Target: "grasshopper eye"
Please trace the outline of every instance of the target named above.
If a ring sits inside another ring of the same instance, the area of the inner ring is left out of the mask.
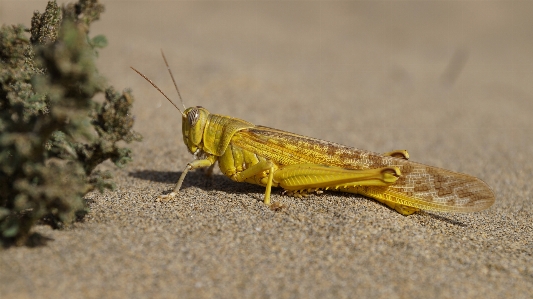
[[[190,125],[193,126],[196,124],[199,118],[199,112],[197,108],[191,108],[191,110],[187,113],[187,117]]]

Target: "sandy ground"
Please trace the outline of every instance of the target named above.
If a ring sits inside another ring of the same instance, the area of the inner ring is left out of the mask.
[[[532,1],[339,2],[272,2],[104,1],[107,10],[91,34],[106,34],[110,45],[100,53],[100,70],[117,89],[132,87],[135,97],[136,130],[144,135],[144,142],[132,145],[135,161],[122,170],[109,164],[101,166],[114,172],[118,188],[114,192],[88,194],[91,211],[84,221],[59,232],[43,225],[35,230],[55,240],[40,248],[12,248],[0,252],[0,298],[486,298],[531,298],[533,294],[533,186],[528,181],[533,171],[533,68]],[[329,193],[298,200],[274,191],[273,199],[287,206],[282,212],[273,212],[261,203],[264,188],[232,182],[217,170],[211,180],[198,171],[187,175],[179,202],[157,203],[155,197],[170,190],[191,157],[182,142],[180,114],[155,90],[128,68],[134,66],[146,74],[173,98],[177,98],[158,49],[164,48],[187,106],[201,105],[213,112],[242,118],[252,122],[378,152],[408,148],[412,160],[478,176],[492,186],[498,200],[489,210],[470,214],[420,213],[405,217],[370,199],[360,196]],[[33,10],[44,10],[46,1],[0,1],[0,23],[29,23]]]

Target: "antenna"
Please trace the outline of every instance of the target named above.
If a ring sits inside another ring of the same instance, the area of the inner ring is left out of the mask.
[[[187,116],[178,108],[176,104],[165,95],[158,86],[149,79],[143,74],[141,72],[130,66],[130,68],[134,70],[136,72],[147,81],[163,95],[176,109],[178,109],[184,118],[185,117]],[[182,103],[183,105],[183,102]]]
[[[165,63],[168,71],[170,75],[175,86],[175,88],[177,92],[183,107],[186,111],[186,107],[185,106],[182,98],[177,85],[170,68],[163,51],[161,48],[161,53]]]

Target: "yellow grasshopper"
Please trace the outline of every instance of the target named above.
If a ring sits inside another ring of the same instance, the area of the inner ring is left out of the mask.
[[[241,119],[211,113],[201,106],[191,107],[182,111],[147,77],[132,67],[140,75],[150,83],[181,112],[183,140],[188,149],[194,156],[195,160],[187,164],[173,191],[169,195],[159,196],[163,200],[171,200],[177,196],[187,172],[193,169],[209,167],[210,172],[217,161],[223,174],[237,182],[246,182],[266,187],[263,203],[270,205],[271,187],[281,187],[293,196],[304,196],[311,192],[321,193],[325,189],[359,194],[370,197],[386,205],[404,215],[409,215],[421,209],[426,210],[450,212],[472,212],[486,209],[494,203],[495,197],[490,187],[479,179],[468,175],[409,161],[408,151],[398,150],[383,154],[375,153],[263,126],[258,126]],[[163,52],[162,55],[180,98],[180,94]]]

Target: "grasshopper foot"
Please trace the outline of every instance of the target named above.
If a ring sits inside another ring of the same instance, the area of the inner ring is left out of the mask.
[[[390,208],[395,210],[399,213],[405,216],[407,216],[419,211],[421,210],[418,208],[413,207],[394,202],[382,199],[376,198],[374,198],[378,201],[386,205]]]
[[[396,204],[394,208],[396,211],[405,216],[407,216],[419,211],[421,210],[418,208],[408,206],[400,204]]]
[[[156,202],[168,202],[172,201],[178,197],[178,193],[174,192],[172,192],[166,195],[160,195],[156,200]]]
[[[270,205],[270,210],[275,211],[280,211],[285,207],[282,203],[278,202],[275,202]]]

